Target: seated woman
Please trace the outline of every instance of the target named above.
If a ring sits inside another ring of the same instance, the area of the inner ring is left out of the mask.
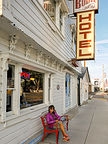
[[[64,141],[68,142],[69,140],[69,138],[65,131],[64,126],[61,120],[61,117],[56,113],[55,109],[56,108],[52,105],[49,106],[49,111],[47,115],[46,116],[47,123],[50,124],[58,123],[58,125],[60,128],[62,132],[63,136],[63,141]],[[56,128],[54,126],[50,126],[50,128]]]

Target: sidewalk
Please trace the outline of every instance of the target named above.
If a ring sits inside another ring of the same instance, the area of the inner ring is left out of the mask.
[[[108,144],[108,101],[100,100],[96,99],[92,99],[88,104],[84,105],[83,106],[79,108],[79,113],[70,121],[69,125],[69,129],[68,134],[70,138],[70,142],[67,143],[72,144]],[[50,134],[45,138],[44,142],[40,142],[39,144],[56,144],[56,136],[52,134]],[[66,142],[63,142],[62,139],[62,135],[60,131],[60,133],[59,144],[66,144]]]

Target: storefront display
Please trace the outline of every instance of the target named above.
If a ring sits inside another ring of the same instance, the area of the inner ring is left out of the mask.
[[[44,75],[42,73],[26,69],[23,68],[22,70],[21,77],[21,83],[20,98],[20,108],[22,109],[27,107],[32,106],[43,103],[43,81]]]

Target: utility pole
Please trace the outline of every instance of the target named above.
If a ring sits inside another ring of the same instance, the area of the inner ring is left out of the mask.
[[[84,69],[86,65],[85,60],[84,59]]]
[[[103,92],[104,90],[104,63],[103,65]]]

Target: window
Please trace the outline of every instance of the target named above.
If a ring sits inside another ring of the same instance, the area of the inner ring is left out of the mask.
[[[62,31],[63,23],[63,14],[60,8],[60,31]]]
[[[76,51],[76,31],[75,24],[71,24],[70,26],[72,34],[72,45],[71,45],[73,50],[74,50],[75,53]]]
[[[65,79],[65,107],[67,107],[71,105],[71,75],[67,73],[66,72]]]
[[[6,105],[6,112],[12,111],[12,106],[13,92],[14,88],[15,74],[15,66],[10,64],[9,64],[8,68],[9,66],[9,68],[7,72],[7,97],[6,102],[7,100]]]
[[[51,84],[51,75],[50,73],[48,80],[48,100],[50,103],[51,97],[50,99],[51,94],[50,96]]]
[[[43,82],[44,74],[43,74],[39,72],[34,71],[22,68],[24,69],[22,69],[21,78],[21,83],[20,98],[20,107],[21,109],[25,108],[39,104],[43,103]]]
[[[55,22],[55,14],[56,6],[56,2],[53,0],[44,0],[44,7],[46,11],[47,11],[54,22]]]

